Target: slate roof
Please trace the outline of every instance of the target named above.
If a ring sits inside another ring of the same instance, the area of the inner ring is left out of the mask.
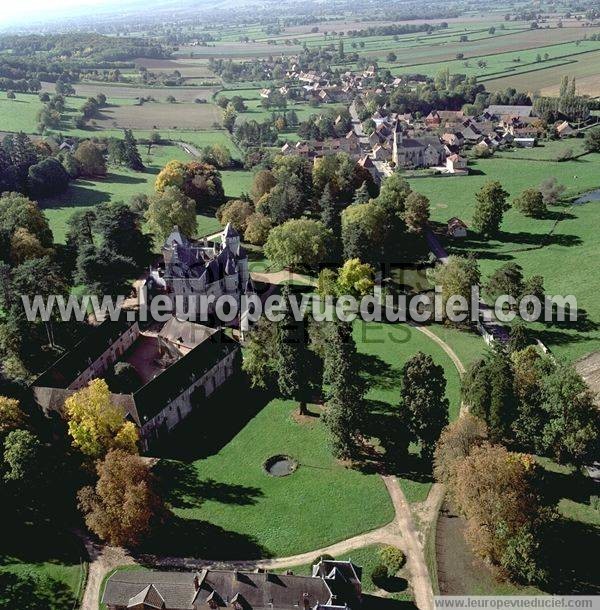
[[[196,346],[184,357],[175,362],[156,377],[136,391],[133,396],[142,425],[158,414],[169,402],[180,394],[230,353],[238,349],[238,344],[227,336],[223,331],[218,331]]]
[[[519,105],[491,105],[484,110],[484,114],[500,117],[504,115],[527,117],[531,116],[533,110],[533,106]]]
[[[112,321],[108,320],[91,329],[89,333],[70,350],[61,357],[49,368],[37,378],[33,385],[36,386],[65,389],[103,353],[109,348],[112,343],[134,324],[124,317],[118,321]]]
[[[208,601],[213,600],[228,607],[236,601],[249,610],[290,610],[294,608],[305,608],[304,599],[308,601],[310,608],[326,606],[331,596],[330,588],[321,577],[314,577],[277,574],[266,572],[232,571],[219,570],[203,570],[197,573],[124,571],[116,573],[107,580],[102,602],[109,605],[131,607],[133,602],[145,596],[158,594],[164,601],[164,610],[191,610],[204,607]]]

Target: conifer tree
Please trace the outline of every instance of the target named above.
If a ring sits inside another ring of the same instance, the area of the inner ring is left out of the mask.
[[[124,129],[124,136],[125,158],[127,166],[135,171],[144,171],[145,167],[143,163],[137,147],[137,142],[130,129]]]

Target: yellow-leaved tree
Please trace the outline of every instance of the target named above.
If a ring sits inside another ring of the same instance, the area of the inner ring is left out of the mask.
[[[73,445],[79,448],[83,454],[93,459],[103,458],[110,449],[119,449],[133,454],[138,452],[137,443],[139,436],[135,425],[131,422],[125,421],[123,409],[112,402],[108,386],[103,379],[94,379],[85,387],[71,395],[65,402],[65,410],[68,421],[68,429],[73,441]]]
[[[180,161],[174,160],[168,162],[165,166],[159,173],[155,181],[155,190],[158,192],[163,192],[166,187],[173,186],[181,188],[187,178],[188,170],[185,164]]]
[[[10,432],[18,428],[22,427],[25,422],[25,418],[17,400],[3,396],[0,396],[0,435],[8,434]]]

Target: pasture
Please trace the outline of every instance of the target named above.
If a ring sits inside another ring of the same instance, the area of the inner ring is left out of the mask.
[[[472,253],[477,257],[483,276],[488,275],[505,262],[514,261],[523,267],[525,276],[543,275],[547,294],[576,295],[579,309],[586,314],[578,323],[557,326],[534,324],[536,335],[558,355],[572,361],[592,351],[600,349],[600,306],[597,301],[595,285],[588,280],[594,276],[600,251],[596,237],[600,228],[597,201],[577,206],[562,205],[553,207],[545,219],[530,219],[511,208],[505,215],[500,238],[493,240],[480,240],[473,234],[465,240],[455,240],[448,244],[451,252],[464,255]],[[412,188],[430,198],[432,205],[432,220],[445,223],[451,216],[457,216],[469,224],[474,210],[476,193],[488,180],[499,180],[513,199],[526,188],[538,186],[543,180],[553,176],[567,187],[566,196],[570,197],[600,187],[600,178],[597,171],[600,155],[592,154],[573,161],[557,163],[540,161],[528,163],[524,172],[522,160],[499,157],[475,162],[472,167],[472,175],[461,178],[426,178],[410,180]],[[551,232],[557,220],[556,228]]]

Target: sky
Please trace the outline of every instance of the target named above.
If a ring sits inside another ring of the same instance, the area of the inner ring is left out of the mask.
[[[115,0],[0,0],[0,24],[30,18],[40,18],[49,14],[61,12],[75,7],[79,9],[86,8],[93,10],[94,6],[111,4]]]

